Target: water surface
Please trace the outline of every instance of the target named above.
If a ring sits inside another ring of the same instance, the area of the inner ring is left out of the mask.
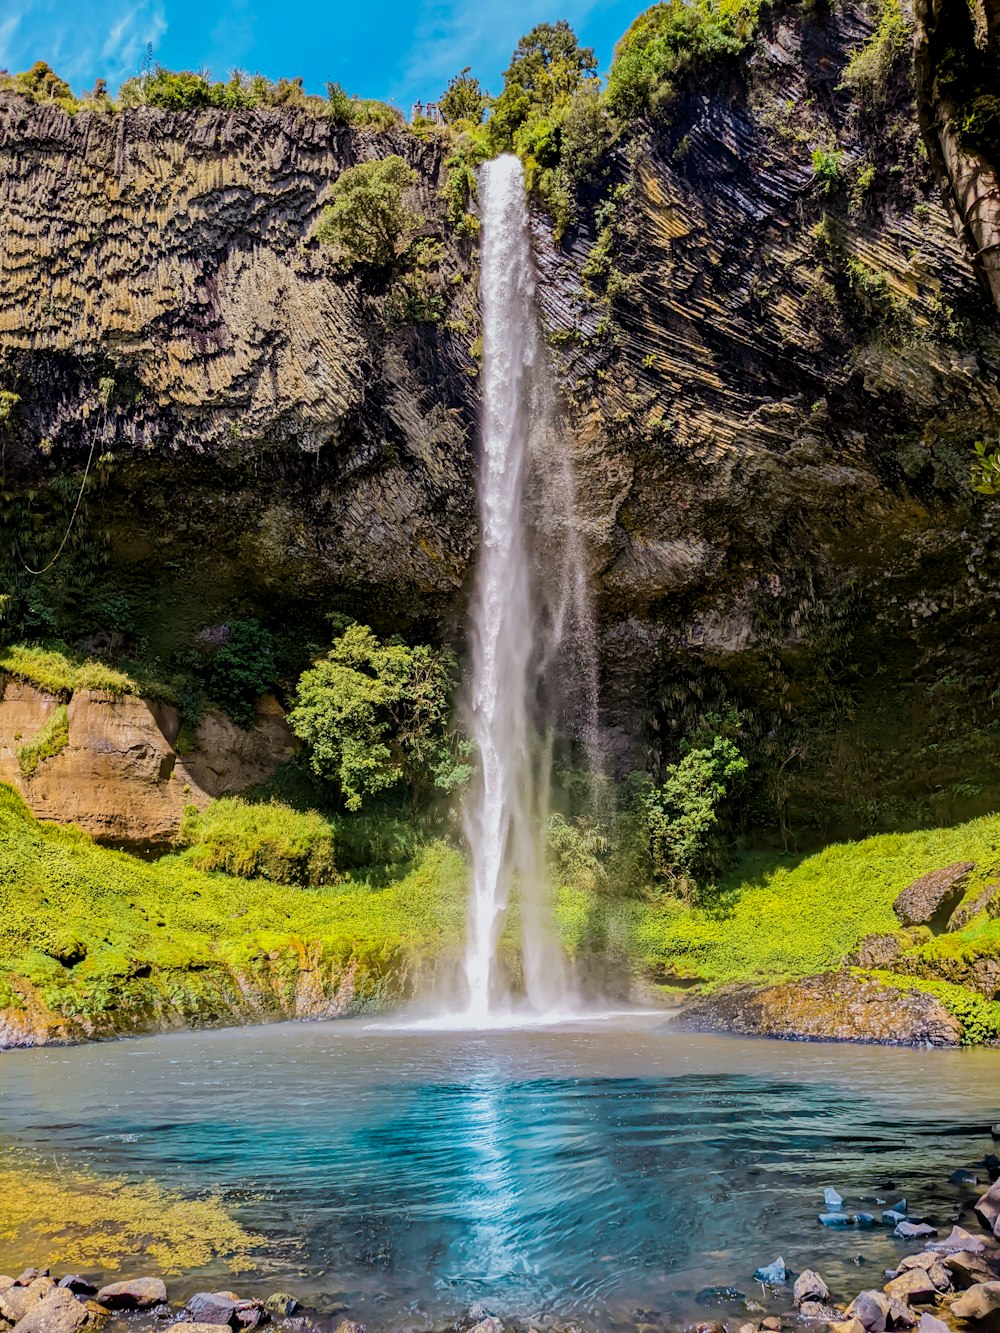
[[[1000,1051],[916,1051],[769,1042],[676,1033],[660,1017],[490,1033],[392,1031],[361,1020],[167,1035],[98,1045],[8,1053],[0,1057],[0,1139],[102,1172],[151,1177],[189,1191],[220,1187],[241,1221],[272,1240],[260,1272],[238,1279],[242,1292],[289,1289],[323,1309],[341,1307],[375,1327],[431,1327],[479,1302],[500,1314],[543,1323],[569,1317],[591,1327],[742,1312],[738,1297],[714,1306],[703,1288],[726,1285],[759,1299],[752,1271],[781,1253],[792,1270],[818,1265],[838,1296],[872,1284],[903,1249],[886,1231],[831,1233],[817,1225],[824,1185],[834,1184],[851,1204],[906,1193],[912,1208],[945,1223],[976,1192],[948,1184],[948,1175],[991,1150],[987,1127],[1000,1117]],[[211,1272],[175,1282],[172,1295],[233,1280]],[[30,1259],[0,1246],[0,1271]]]

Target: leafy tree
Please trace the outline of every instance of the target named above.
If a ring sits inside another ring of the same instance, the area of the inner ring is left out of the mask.
[[[718,822],[720,806],[735,780],[747,770],[747,762],[733,741],[717,736],[710,748],[692,749],[667,771],[666,782],[647,792],[643,799],[643,813],[648,835],[654,875],[689,891],[699,875],[712,868],[715,851],[711,838]]]
[[[11,86],[17,91],[37,102],[54,102],[75,107],[76,101],[68,84],[56,74],[46,62],[38,61],[29,70],[14,75],[11,80]]]
[[[438,105],[444,119],[449,125],[462,121],[468,121],[477,126],[482,123],[490,100],[482,88],[479,80],[471,74],[470,66],[466,66],[461,72],[450,80],[446,92],[440,97]]]
[[[238,725],[248,729],[253,723],[255,700],[274,685],[276,676],[275,645],[273,635],[255,619],[228,621],[227,639],[218,650],[212,663],[209,681],[209,691],[212,697]]]
[[[324,244],[336,246],[349,261],[383,267],[395,260],[400,239],[419,223],[419,218],[407,208],[404,202],[404,191],[414,182],[415,174],[400,155],[391,155],[383,159],[361,163],[344,171],[332,186],[329,204],[324,210],[316,231],[317,238]]]
[[[336,638],[328,655],[302,674],[289,720],[294,733],[308,745],[311,771],[338,784],[348,810],[359,810],[365,798],[405,781],[418,799],[432,787],[447,791],[461,784],[468,775],[463,746],[450,728],[450,705],[456,663],[452,652],[424,646],[410,647],[397,640],[380,641],[369,627],[353,622]]]
[[[714,61],[740,53],[755,32],[760,0],[662,0],[639,16],[618,43],[608,79],[607,95],[610,106],[621,119],[630,119],[669,104],[686,78]]]
[[[554,24],[539,24],[520,40],[504,77],[504,91],[494,103],[488,127],[495,148],[521,150],[522,146],[517,142],[519,131],[526,127],[528,136],[536,141],[546,136],[546,131],[537,129],[537,122],[548,122],[551,134],[575,93],[585,82],[596,78],[597,61],[592,49],[581,47],[575,34],[565,20]]]

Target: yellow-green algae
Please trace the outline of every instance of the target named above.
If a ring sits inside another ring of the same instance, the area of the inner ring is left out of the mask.
[[[28,1265],[89,1271],[118,1270],[131,1261],[143,1261],[165,1275],[193,1270],[222,1261],[234,1273],[251,1268],[253,1251],[265,1242],[235,1220],[217,1197],[189,1198],[152,1180],[131,1181],[123,1177],[100,1177],[88,1170],[67,1168],[63,1163],[33,1158],[9,1148],[0,1151],[0,1271],[19,1271]]]

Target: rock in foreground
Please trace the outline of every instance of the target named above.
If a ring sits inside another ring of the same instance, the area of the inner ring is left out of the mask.
[[[674,1022],[687,1030],[728,1032],[793,1040],[833,1040],[908,1046],[959,1046],[962,1036],[961,1024],[934,997],[922,992],[889,986],[872,977],[845,971],[759,989],[743,988],[716,995],[685,1010]]]

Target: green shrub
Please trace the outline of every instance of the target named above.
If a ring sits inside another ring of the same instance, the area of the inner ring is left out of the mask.
[[[274,686],[276,673],[274,636],[255,619],[232,620],[227,623],[228,638],[215,655],[210,671],[209,688],[213,700],[220,705],[237,724],[246,729],[253,725],[255,700]]]
[[[975,459],[973,463],[970,478],[973,489],[981,494],[990,495],[1000,494],[1000,445],[989,447],[982,441],[976,441],[974,445]]]
[[[52,713],[40,731],[28,742],[20,746],[17,752],[18,764],[22,776],[29,778],[34,776],[41,762],[60,753],[68,744],[68,710],[66,704],[60,704]]]
[[[452,790],[469,776],[461,745],[450,726],[450,710],[456,663],[450,651],[421,646],[411,648],[395,639],[382,643],[367,626],[352,623],[336,638],[329,654],[301,676],[289,721],[294,733],[308,745],[312,772],[335,781],[349,810],[359,810],[365,798],[405,781],[417,800],[431,789]]]
[[[686,80],[715,62],[738,55],[753,37],[757,28],[760,0],[664,0],[639,15],[618,43],[608,78],[607,99],[615,114],[626,120],[669,106]]]
[[[815,149],[812,154],[812,164],[814,173],[825,193],[830,194],[836,192],[841,186],[843,182],[842,155],[839,151],[833,150]]]
[[[361,163],[344,171],[332,185],[329,205],[323,211],[315,233],[322,244],[334,246],[349,262],[385,267],[395,260],[402,238],[419,224],[419,219],[404,203],[405,190],[415,181],[415,174],[400,155],[391,155],[383,159]]]
[[[666,782],[645,794],[643,809],[650,842],[650,851],[654,875],[689,891],[703,874],[718,867],[713,835],[719,820],[719,808],[736,779],[746,772],[747,763],[732,740],[716,737],[711,748],[691,750],[667,770]]]
[[[79,103],[68,84],[55,73],[45,61],[38,61],[27,71],[11,75],[0,73],[0,90],[8,89],[24,96],[37,103],[52,103],[71,113],[79,109]]]
[[[204,74],[190,71],[171,71],[157,64],[149,73],[124,82],[119,92],[119,100],[122,106],[146,105],[175,111],[213,106],[219,104],[220,98]]]
[[[279,802],[251,803],[239,797],[227,797],[215,801],[202,812],[191,806],[185,813],[180,832],[180,841],[188,846],[187,859],[199,869],[220,872],[241,878],[268,880],[277,883],[317,886],[337,882],[333,830],[328,821],[315,812],[301,813]]]
[[[879,109],[885,105],[891,95],[893,76],[910,54],[912,47],[911,23],[903,12],[901,0],[880,0],[877,26],[869,39],[853,53],[844,69],[841,86],[849,89],[870,109]]]
[[[482,122],[490,102],[488,95],[484,92],[478,79],[471,75],[471,68],[467,66],[450,80],[446,90],[439,99],[438,105],[445,122],[451,125],[465,121],[474,126],[479,126]]]

